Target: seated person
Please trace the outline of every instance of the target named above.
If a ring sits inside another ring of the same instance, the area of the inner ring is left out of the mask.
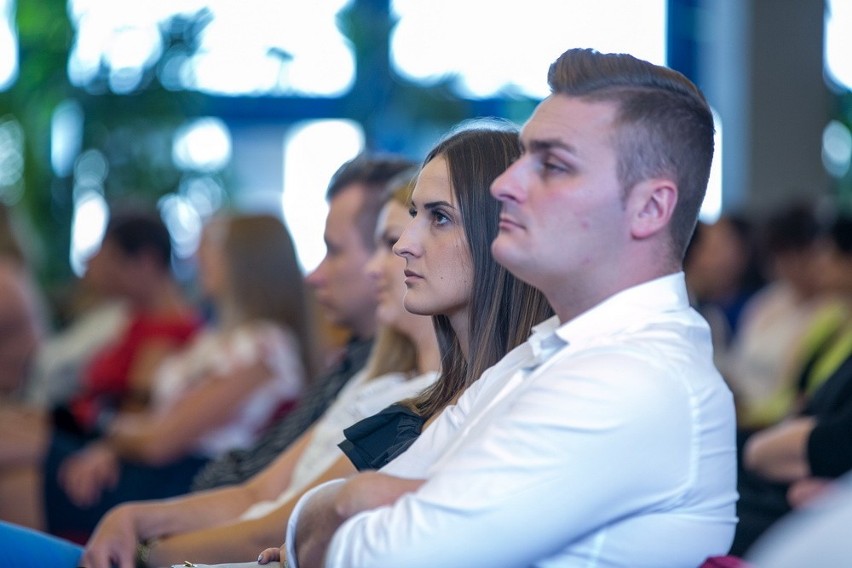
[[[808,337],[807,330],[822,326],[822,333],[836,323],[837,305],[823,289],[820,276],[819,251],[823,229],[811,206],[794,203],[781,208],[770,217],[764,229],[763,246],[768,262],[770,282],[751,297],[743,308],[738,334],[719,362],[719,366],[734,393],[738,411],[738,427],[742,430],[760,429],[778,422],[793,410],[795,386],[799,370],[812,348],[812,342],[821,340],[822,336]]]
[[[81,383],[85,367],[94,355],[106,346],[126,327],[130,313],[128,302],[117,294],[111,282],[105,280],[103,271],[91,269],[99,264],[90,262],[81,278],[73,282],[66,299],[60,302],[62,307],[57,310],[57,326],[46,334],[35,353],[32,367],[27,377],[22,399],[29,405],[47,409],[68,404],[81,388]]]

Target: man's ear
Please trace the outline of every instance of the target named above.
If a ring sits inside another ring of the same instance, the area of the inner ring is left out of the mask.
[[[628,197],[628,205],[631,209],[631,237],[638,239],[645,239],[667,229],[674,211],[677,201],[678,193],[676,184],[671,180],[663,178],[656,178],[643,181],[634,186]]]

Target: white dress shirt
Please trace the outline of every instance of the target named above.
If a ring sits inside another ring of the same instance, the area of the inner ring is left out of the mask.
[[[682,272],[627,289],[561,326],[554,318],[537,327],[531,339],[491,368],[427,429],[408,451],[383,470],[401,477],[428,479],[420,489],[399,499],[394,505],[357,514],[336,531],[327,555],[327,567],[553,567],[698,567],[707,556],[725,554],[732,540],[736,521],[735,419],[731,394],[713,365],[710,333],[706,322],[689,307]],[[293,548],[298,513],[311,494],[307,494],[289,521],[287,538],[289,566],[295,566]]]

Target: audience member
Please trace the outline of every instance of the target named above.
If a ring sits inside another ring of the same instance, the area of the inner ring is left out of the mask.
[[[132,304],[133,315],[121,333],[92,359],[86,368],[82,392],[75,396],[68,408],[56,408],[52,412],[14,405],[0,406],[4,435],[0,441],[0,518],[35,527],[44,526],[42,503],[31,501],[42,492],[39,466],[52,449],[67,434],[84,438],[96,436],[103,432],[117,411],[143,407],[149,397],[154,371],[165,358],[179,349],[192,337],[199,327],[199,320],[183,295],[170,270],[171,254],[170,235],[160,219],[145,215],[123,214],[114,216],[109,222],[100,250],[89,262],[102,264],[106,280]]]
[[[750,300],[744,308],[739,332],[720,368],[736,396],[739,428],[752,430],[776,423],[790,412],[796,376],[803,362],[805,331],[817,320],[827,317],[826,328],[831,330],[835,304],[822,290],[818,266],[821,226],[812,207],[796,203],[782,208],[770,217],[766,223],[764,244],[771,273],[770,282]]]
[[[109,344],[127,325],[131,310],[128,301],[115,291],[103,267],[104,263],[94,262],[87,265],[83,276],[72,284],[70,297],[63,302],[64,308],[54,312],[62,312],[64,321],[47,333],[36,351],[31,371],[27,377],[23,397],[27,404],[46,409],[67,405],[82,387],[84,369],[94,355]]]
[[[840,217],[830,229],[830,251],[821,267],[826,289],[838,295],[841,324],[811,353],[795,387],[798,395],[794,414],[782,422],[752,434],[744,443],[739,480],[738,526],[732,552],[742,555],[764,531],[793,508],[802,505],[827,486],[832,480],[852,470],[852,342],[852,218]]]
[[[522,131],[524,152],[492,186],[492,194],[501,201],[500,232],[491,247],[496,259],[520,278],[541,289],[559,316],[537,327],[533,337],[494,366],[428,427],[407,451],[378,473],[370,472],[321,486],[303,497],[290,519],[286,542],[289,566],[515,566],[698,566],[706,557],[726,553],[735,528],[735,481],[734,414],[731,394],[713,365],[708,324],[690,307],[680,264],[703,198],[713,152],[713,117],[700,91],[678,73],[625,55],[570,49],[551,66],[549,80],[553,94],[540,104]],[[421,264],[407,257],[412,290],[429,282],[416,279]],[[430,200],[415,204],[417,214],[430,210]],[[405,236],[396,247],[405,255]]]
[[[351,336],[339,358],[323,376],[303,395],[297,408],[269,429],[257,443],[249,449],[230,452],[207,466],[196,476],[193,485],[195,491],[246,482],[273,461],[325,412],[340,390],[364,365],[369,354],[376,325],[374,285],[362,269],[374,250],[373,237],[377,216],[381,206],[381,195],[390,180],[413,165],[409,160],[391,155],[376,155],[362,154],[342,165],[331,179],[327,192],[329,207],[324,236],[328,253],[308,279],[327,318],[341,328],[350,331]]]

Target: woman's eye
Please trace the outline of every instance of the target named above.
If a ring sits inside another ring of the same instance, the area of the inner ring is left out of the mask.
[[[416,208],[412,207],[410,207],[408,213],[409,211],[409,216],[413,218],[416,217],[416,212],[417,214]]]
[[[433,220],[436,225],[441,225],[445,224],[449,222],[449,218],[441,212],[436,210],[432,212]]]

